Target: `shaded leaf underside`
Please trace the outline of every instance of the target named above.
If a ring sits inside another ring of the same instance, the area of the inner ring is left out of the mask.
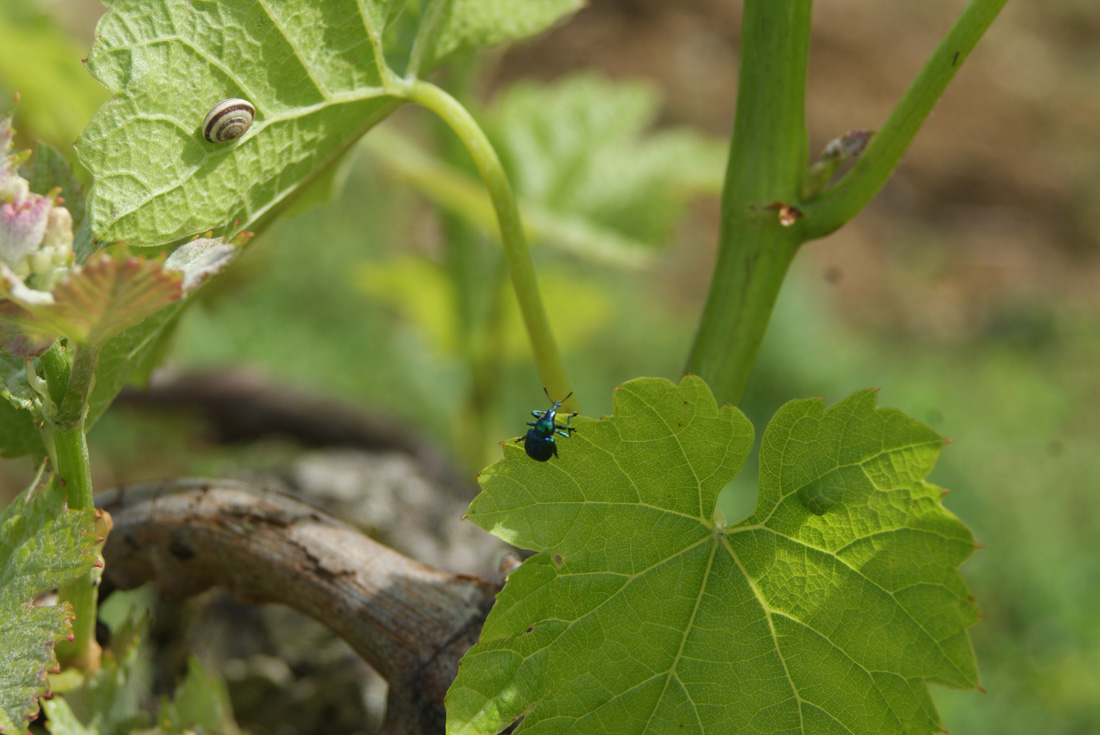
[[[328,0],[322,3],[242,0],[142,2],[138,0],[114,0],[97,28],[97,41],[87,62],[90,72],[117,95],[97,112],[76,143],[82,162],[96,175],[89,206],[95,237],[104,240],[125,240],[137,245],[161,244],[221,226],[235,231],[250,227],[288,201],[399,103],[387,94],[387,73],[381,61],[379,31],[383,1]],[[200,129],[207,111],[223,98],[247,98],[256,108],[256,120],[248,132],[236,141],[221,145],[205,141]]]
[[[321,179],[355,141],[401,104],[403,83],[386,65],[382,48],[383,31],[402,5],[388,0],[107,0],[110,11],[100,21],[87,69],[116,96],[98,110],[75,144],[82,162],[96,177],[89,199],[91,229],[98,240],[126,240],[132,245],[159,245],[211,230],[225,237],[241,230],[261,227],[311,184]],[[446,0],[424,6],[427,19],[417,34],[422,73],[451,53],[535,35],[579,8],[583,0]],[[203,120],[213,106],[227,98],[244,98],[255,106],[255,121],[243,137],[228,143],[209,143],[200,132]]]

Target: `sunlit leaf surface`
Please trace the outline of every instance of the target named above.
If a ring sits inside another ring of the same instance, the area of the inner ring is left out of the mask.
[[[729,528],[714,511],[719,490],[737,473],[752,447],[753,428],[737,408],[717,406],[703,381],[689,375],[679,386],[655,378],[631,381],[616,391],[614,417],[598,421],[575,419],[573,437],[558,439],[560,457],[541,464],[528,459],[519,444],[505,444],[505,459],[481,473],[482,490],[467,512],[471,520],[509,542],[539,552],[512,573],[448,696],[449,733],[496,733],[522,716],[521,733],[791,733],[930,733],[941,727],[926,686],[929,681],[966,689],[978,686],[976,666],[966,630],[978,615],[957,568],[976,547],[969,531],[941,505],[942,490],[923,481],[944,443],[935,432],[894,410],[876,409],[874,391],[860,391],[827,410],[820,400],[795,400],[778,410],[762,439],[759,499],[754,514]]]

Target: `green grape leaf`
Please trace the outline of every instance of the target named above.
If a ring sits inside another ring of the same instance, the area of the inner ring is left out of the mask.
[[[98,110],[76,142],[79,158],[96,178],[87,203],[92,233],[100,240],[126,240],[132,247],[175,243],[200,232],[260,228],[336,165],[356,140],[402,103],[404,84],[386,65],[382,47],[384,24],[400,10],[399,4],[385,0],[282,0],[260,4],[250,0],[108,0],[110,11],[101,19],[87,69],[115,96]],[[575,6],[580,0],[480,0],[440,4],[420,49],[433,59],[441,52],[535,33],[562,15],[561,5]],[[255,107],[255,119],[246,133],[231,142],[209,143],[200,130],[208,111],[228,97],[246,99]]]
[[[400,100],[390,94],[391,75],[382,62],[378,29],[387,5],[383,0],[292,0],[264,3],[242,0],[195,2],[184,0],[110,0],[87,64],[90,73],[116,95],[98,110],[76,142],[79,158],[96,177],[87,202],[94,235],[100,240],[126,240],[132,245],[159,245],[217,228],[256,229],[256,224],[284,205],[343,155],[353,142],[396,107]],[[200,129],[207,113],[219,100],[244,97],[256,107],[255,122],[242,137],[229,143],[208,143]]]
[[[852,733],[930,733],[941,727],[926,683],[973,689],[979,682],[967,631],[978,615],[957,568],[976,548],[969,530],[941,505],[942,490],[924,482],[944,442],[935,432],[895,410],[877,409],[874,391],[860,391],[827,410],[821,400],[793,400],[778,411],[762,437],[759,499],[753,515],[731,526],[715,509],[718,493],[740,469],[752,446],[753,429],[739,409],[717,406],[704,381],[688,375],[679,385],[656,379],[631,380],[615,392],[613,417],[596,421],[578,417],[571,438],[558,438],[560,456],[542,464],[528,459],[519,443],[504,444],[505,458],[481,473],[481,492],[466,516],[504,540],[538,552],[512,572],[474,647],[467,654],[447,698],[449,733],[497,733],[522,717],[518,733],[782,733],[808,735]],[[831,507],[812,501],[828,495]]]
[[[235,247],[217,240],[195,240],[181,247],[167,260],[102,254],[94,257],[84,265],[75,267],[55,285],[51,293],[35,292],[36,300],[16,301],[21,294],[0,282],[0,296],[14,295],[11,305],[18,309],[0,314],[0,327],[6,328],[0,335],[10,342],[14,336],[47,347],[58,334],[80,344],[98,347],[181,299],[230,262],[237,252]]]
[[[491,46],[532,36],[544,31],[584,6],[584,0],[436,0],[425,3],[418,30],[416,46],[423,50],[419,59],[412,62],[410,72],[422,74],[439,65],[447,56],[481,47]]]
[[[577,74],[551,85],[526,82],[514,85],[501,94],[487,113],[487,129],[521,198],[548,210],[650,245],[666,242],[689,197],[701,193],[719,193],[726,164],[728,145],[687,130],[676,129],[648,132],[658,114],[659,98],[656,88],[643,82],[613,82],[588,74]]]
[[[85,201],[81,187],[73,173],[71,165],[57,149],[40,142],[35,148],[31,160],[23,166],[22,175],[27,180],[30,191],[46,196],[56,187],[61,189],[60,195],[64,206],[72,217],[74,230],[79,229],[83,222],[85,214]]]
[[[99,735],[99,731],[93,728],[89,728],[82,725],[64,698],[59,696],[43,702],[43,709],[48,719],[47,728],[52,735]]]
[[[62,695],[43,703],[50,731],[55,735],[191,735],[197,733],[217,733],[221,735],[237,735],[240,731],[233,718],[227,690],[223,679],[206,674],[194,658],[190,659],[187,674],[174,693],[172,699],[163,698],[155,725],[148,728],[148,715],[139,707],[135,667],[138,662],[148,619],[129,620],[112,638],[112,649],[105,651],[102,668],[86,680],[83,695],[91,718],[88,725],[82,724]]]
[[[49,315],[48,323],[58,332],[78,343],[99,345],[183,297],[183,274],[165,268],[162,261],[131,257],[118,259],[103,255],[94,258],[58,283],[53,291],[54,305],[38,308],[38,314]]]
[[[0,733],[26,732],[28,721],[38,709],[38,697],[48,690],[47,673],[58,666],[53,643],[71,633],[72,607],[67,603],[58,604],[54,591],[72,583],[89,572],[96,562],[93,551],[97,539],[92,529],[96,512],[93,508],[77,511],[65,509],[64,494],[52,482],[45,493],[28,502],[21,495],[0,514]]]
[[[22,410],[33,410],[37,405],[39,397],[30,386],[26,378],[25,372],[26,368],[24,359],[0,352],[0,396],[14,408]]]
[[[90,397],[86,426],[89,430],[134,375],[147,375],[150,369],[149,360],[160,353],[162,335],[169,331],[189,300],[184,300],[175,303],[108,341],[100,351],[96,371],[96,381]]]
[[[225,682],[221,679],[207,674],[195,658],[190,658],[186,678],[176,690],[172,701],[163,701],[159,712],[157,726],[153,732],[157,735],[186,735],[197,732],[218,733],[222,735],[235,735],[240,731],[234,720]]]
[[[140,733],[151,735],[159,730],[146,730],[150,719],[139,703],[142,674],[138,669],[149,620],[144,615],[127,619],[112,635],[110,648],[104,649],[100,669],[83,680],[81,692],[66,691],[42,704],[48,720],[47,726],[54,735],[127,735]],[[64,697],[71,697],[82,704],[81,710],[89,715],[89,723],[82,725]],[[213,730],[205,732],[224,732]]]
[[[85,424],[89,429],[110,404],[124,385],[130,382],[144,382],[165,355],[179,317],[195,292],[212,276],[224,269],[234,261],[240,250],[234,245],[215,239],[202,238],[190,242],[178,248],[163,262],[165,271],[179,274],[184,296],[109,339],[100,350],[96,370],[96,380],[89,402],[89,408]]]
[[[0,352],[0,457],[16,457],[34,453],[44,454],[44,448],[33,420],[38,408],[38,397],[26,380],[24,360]]]
[[[14,458],[34,453],[44,454],[44,448],[37,430],[34,426],[32,414],[29,410],[19,409],[4,400],[0,400],[0,457]]]

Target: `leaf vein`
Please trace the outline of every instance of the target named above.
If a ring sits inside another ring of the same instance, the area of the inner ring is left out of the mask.
[[[259,6],[263,9],[275,28],[286,42],[301,66],[307,77],[321,96],[327,101],[331,97],[330,92],[314,75],[310,65],[303,56],[298,45],[291,37],[284,25],[277,17],[269,5],[268,0],[258,0]]]

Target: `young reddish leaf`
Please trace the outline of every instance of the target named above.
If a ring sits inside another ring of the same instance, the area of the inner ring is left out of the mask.
[[[101,254],[81,268],[76,268],[53,289],[54,304],[33,309],[42,325],[79,343],[100,344],[182,297],[182,277],[180,273],[165,269],[163,261],[132,257],[117,259]]]

